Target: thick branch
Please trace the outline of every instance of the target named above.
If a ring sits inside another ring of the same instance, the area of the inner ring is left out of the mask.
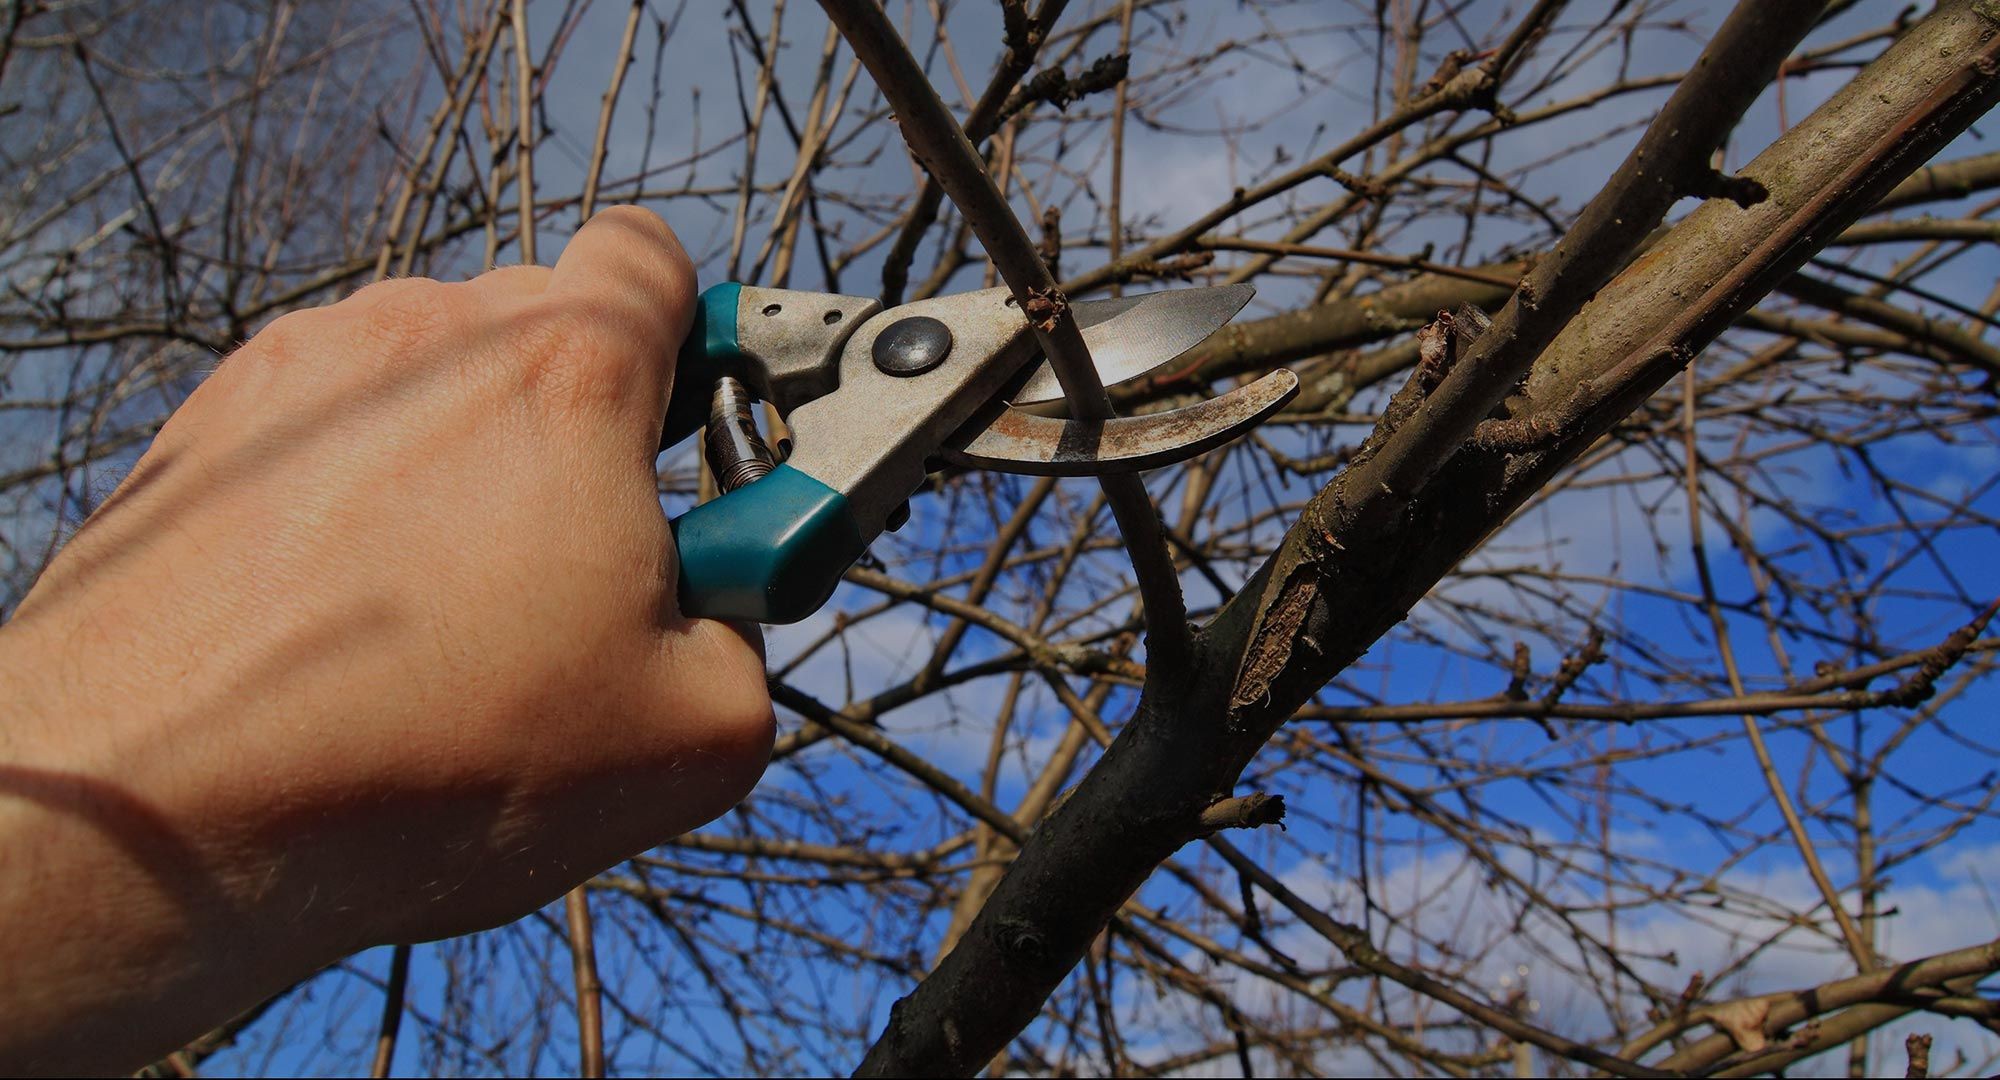
[[[1711,157],[1820,13],[1823,0],[1746,0],[1735,8],[1638,143],[1557,247],[1535,264],[1507,304],[1417,412],[1347,479],[1343,495],[1364,518],[1392,512],[1415,493],[1509,392],[1543,350],[1614,274],[1682,196],[1713,190]]]
[[[1878,208],[1885,211],[1922,203],[1959,198],[2000,185],[2000,150],[1922,168],[1900,183],[1879,203]]]
[[[1561,409],[1594,383],[1589,403],[1546,449],[1523,455],[1452,450],[1485,411],[1474,408],[1436,430],[1430,451],[1454,459],[1405,512],[1362,523],[1330,488],[1314,500],[1274,557],[1201,635],[1193,689],[1170,697],[1149,686],[1133,719],[1069,799],[1042,823],[961,943],[897,1009],[862,1069],[869,1074],[962,1074],[981,1067],[1029,1021],[1122,902],[1155,867],[1197,831],[1200,811],[1232,788],[1242,769],[1278,726],[1400,619],[1421,596],[1563,465],[1574,459],[1781,279],[1991,106],[2000,83],[1981,73],[1993,63],[1995,26],[1967,0],[1947,0],[1858,76],[1852,84],[1744,169],[1771,197],[1749,211],[1725,201],[1704,206],[1592,301],[1537,362],[1516,410]],[[1595,288],[1594,274],[1614,269],[1630,246],[1608,241],[1554,280],[1560,289]],[[1756,93],[1735,75],[1704,75],[1705,67],[1687,80],[1692,94],[1713,77],[1733,100]],[[1726,47],[1760,61],[1767,56],[1738,28]],[[1537,295],[1534,302],[1575,308],[1589,297]],[[1797,16],[1802,5],[1758,5],[1761,11]],[[1631,196],[1644,207],[1672,194],[1671,189]],[[1623,227],[1605,226],[1604,235],[1623,240]]]
[[[1777,1038],[1792,1025],[1848,1006],[1889,1001],[1912,992],[1949,983],[1966,976],[1983,976],[2000,969],[2000,940],[1888,967],[1811,988],[1761,996],[1753,1000],[1770,1003],[1759,1030],[1768,1038]],[[1676,1071],[1693,1071],[1710,1067],[1736,1049],[1736,1042],[1730,1035],[1719,1032],[1689,1044],[1658,1063],[1659,1068]],[[1638,1054],[1663,1039],[1715,1014],[1716,1006],[1696,1010],[1677,1023],[1649,1033],[1626,1048],[1627,1054]],[[1909,1007],[1893,1007],[1899,1015]]]

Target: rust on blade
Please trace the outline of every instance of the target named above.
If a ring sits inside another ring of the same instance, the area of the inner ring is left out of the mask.
[[[1149,415],[1090,421],[1046,417],[1005,406],[990,408],[939,454],[947,461],[964,466],[1035,475],[1077,476],[1135,472],[1179,463],[1236,438],[1278,410],[1297,393],[1299,382],[1294,372],[1281,368],[1248,385],[1192,406]]]

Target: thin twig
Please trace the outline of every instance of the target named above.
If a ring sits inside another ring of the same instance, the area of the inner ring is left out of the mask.
[[[572,959],[580,1051],[580,1076],[593,1078],[605,1076],[603,1021],[601,1001],[602,989],[598,976],[591,914],[585,885],[579,885],[565,895],[566,924]]]
[[[1699,460],[1697,451],[1694,370],[1691,366],[1683,377],[1683,416],[1682,431],[1686,456],[1684,484],[1688,505],[1689,546],[1716,647],[1732,692],[1739,698],[1746,694],[1726,620],[1717,601],[1703,533]],[[1754,714],[1742,714],[1745,732],[1764,779],[1814,883],[1835,921],[1859,972],[1869,972],[1878,962],[1830,879],[1775,767]]]
[[[389,1077],[392,1065],[403,1015],[411,948],[407,943],[392,947],[391,963],[378,1030],[375,1053],[371,1065],[370,1076],[374,1078]]]
[[[625,77],[634,59],[634,49],[637,31],[647,0],[633,0],[621,38],[609,85],[603,95],[595,139],[592,144],[591,157],[581,194],[579,222],[588,221],[593,212],[609,142],[611,123]]]
[[[892,104],[911,149],[977,233],[990,258],[1016,296],[1064,390],[1071,416],[1087,420],[1111,417],[1110,404],[1066,299],[1026,232],[1005,201],[963,128],[953,119],[881,9],[868,0],[821,0],[822,5]],[[1126,542],[1145,607],[1149,652],[1155,670],[1180,670],[1193,647],[1177,573],[1151,499],[1138,477],[1107,476],[1099,478]]]
[[[522,261],[528,265],[536,264],[533,164],[534,138],[534,112],[533,63],[529,45],[525,0],[513,0],[512,15],[513,42],[516,59],[516,86],[518,130],[516,149],[520,219],[518,232]]]
[[[1106,257],[1111,264],[1119,262],[1122,254],[1124,233],[1123,210],[1126,117],[1129,107],[1129,89],[1130,77],[1128,68],[1127,76],[1119,81],[1115,89],[1109,137],[1111,161],[1107,212]],[[1130,57],[1134,0],[1124,0],[1121,4],[1118,53]],[[1111,293],[1114,297],[1122,294],[1122,283],[1112,282]]]

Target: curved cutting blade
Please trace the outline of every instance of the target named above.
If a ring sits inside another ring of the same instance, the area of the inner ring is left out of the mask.
[[[1175,360],[1230,321],[1248,302],[1256,290],[1249,284],[1169,290],[1133,296],[1076,302],[1072,309],[1101,380],[1106,387],[1148,375]],[[1044,359],[1012,400],[1016,406],[1060,401],[1065,396],[1053,369]]]
[[[1078,476],[1136,472],[1178,463],[1236,438],[1277,411],[1296,394],[1300,382],[1292,370],[1278,369],[1249,385],[1238,387],[1221,396],[1179,409],[1139,416],[1090,421],[1045,417],[995,402],[938,452],[945,461],[962,466],[1033,475]]]

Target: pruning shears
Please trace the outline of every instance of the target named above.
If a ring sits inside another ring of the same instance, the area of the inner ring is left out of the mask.
[[[1076,476],[1145,470],[1180,462],[1235,438],[1284,405],[1298,390],[1297,376],[1282,369],[1209,400],[1171,411],[1093,421],[1062,417],[1063,391],[1009,289],[999,288],[923,300],[884,310],[875,299],[722,283],[705,290],[680,356],[661,446],[673,447],[706,425],[705,453],[724,493],[673,520],[680,558],[679,599],[685,614],[771,623],[797,622],[819,609],[873,540],[907,520],[908,501],[938,464],[1040,475]],[[1072,309],[1099,374],[1107,386],[1143,377],[1165,366],[1228,322],[1251,298],[1250,285],[1182,289],[1075,303]],[[782,461],[768,448],[755,422],[754,399],[772,404],[791,431],[792,449]]]

